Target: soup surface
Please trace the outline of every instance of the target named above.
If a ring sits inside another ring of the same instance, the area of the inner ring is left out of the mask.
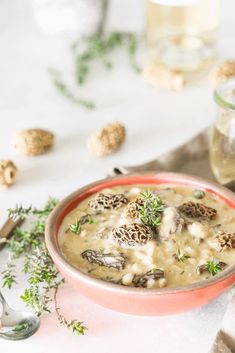
[[[235,235],[234,231],[235,217],[235,211],[215,195],[211,193],[186,187],[162,184],[163,185],[136,185],[116,187],[109,189],[105,189],[80,203],[77,208],[67,215],[64,219],[59,230],[59,245],[63,255],[69,263],[90,276],[118,284],[129,286],[149,288],[176,287],[195,282],[214,276],[229,266],[235,263]]]

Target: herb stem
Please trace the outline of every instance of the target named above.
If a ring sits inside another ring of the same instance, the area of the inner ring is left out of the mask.
[[[104,30],[104,29],[106,22],[108,11],[109,0],[100,0],[101,4],[100,5],[100,18],[99,23],[97,28],[96,33],[97,36],[101,36],[103,34]]]
[[[61,93],[67,98],[86,109],[91,110],[95,108],[95,104],[93,101],[84,99],[85,98],[80,98],[75,95],[65,82],[61,79],[61,75],[58,71],[53,69],[49,69],[49,72],[52,78],[52,81],[57,90]]]
[[[87,327],[84,326],[82,322],[75,320],[68,321],[65,317],[61,312],[61,310],[58,306],[58,302],[57,297],[58,293],[58,289],[62,282],[60,283],[54,287],[54,304],[55,310],[58,320],[60,323],[68,328],[71,328],[73,332],[74,332],[78,335],[84,335],[86,330],[87,330]]]

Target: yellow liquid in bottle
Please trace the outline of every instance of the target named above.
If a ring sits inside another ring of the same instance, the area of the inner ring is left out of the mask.
[[[215,51],[215,47],[217,36],[217,31],[220,19],[220,0],[168,0],[172,4],[166,6],[167,0],[147,0],[146,3],[146,38],[147,44],[151,52],[151,56],[156,58],[159,62],[173,69],[186,70],[184,71],[196,70],[206,62],[214,57]],[[177,6],[172,5],[177,3]]]

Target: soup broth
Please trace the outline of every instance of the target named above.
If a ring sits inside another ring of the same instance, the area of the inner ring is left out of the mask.
[[[69,263],[90,276],[106,281],[127,286],[150,288],[175,287],[193,283],[216,275],[235,262],[235,236],[234,231],[235,211],[217,196],[203,190],[195,190],[190,187],[165,185],[136,185],[115,187],[111,189],[104,189],[100,194],[95,194],[81,202],[78,206],[64,218],[59,230],[59,245],[62,253]]]

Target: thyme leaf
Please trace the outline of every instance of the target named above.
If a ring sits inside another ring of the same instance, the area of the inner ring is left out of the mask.
[[[3,274],[3,280],[2,287],[8,287],[8,289],[11,289],[13,284],[16,284],[15,268],[15,264],[9,261],[6,266],[6,269],[0,273]]]

